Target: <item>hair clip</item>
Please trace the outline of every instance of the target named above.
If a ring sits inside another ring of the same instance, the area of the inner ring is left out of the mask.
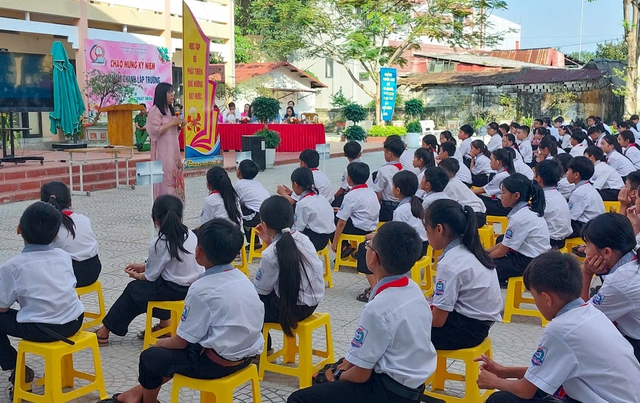
[[[286,227],[282,229],[281,232],[281,233],[285,234],[283,233],[290,233],[291,231],[292,230],[288,227]]]

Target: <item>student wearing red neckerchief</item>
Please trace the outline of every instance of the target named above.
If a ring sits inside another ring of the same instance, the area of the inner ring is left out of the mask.
[[[399,202],[397,198],[393,196],[392,183],[393,176],[403,168],[400,162],[400,157],[405,150],[405,146],[399,136],[389,136],[384,143],[384,157],[386,162],[382,167],[378,169],[376,177],[374,179],[374,190],[377,194],[381,205],[379,220],[382,222],[392,221],[393,217],[393,212],[397,207]]]

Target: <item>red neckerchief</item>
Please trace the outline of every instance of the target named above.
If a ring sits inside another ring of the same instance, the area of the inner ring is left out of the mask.
[[[630,143],[626,149],[624,150],[624,154],[626,157],[626,154],[631,147],[635,147],[637,145],[634,143]]]
[[[320,169],[316,168],[310,168],[311,171],[317,171]]]
[[[214,190],[210,192],[209,195],[215,194],[219,194],[221,192],[218,190]]]
[[[66,210],[62,210],[62,214],[63,214],[70,217],[73,213],[71,210],[65,209]]]
[[[401,278],[382,285],[377,289],[375,294],[376,296],[385,289],[395,287],[403,287],[409,285],[409,280],[407,276]]]
[[[354,190],[364,188],[368,188],[368,186],[365,182],[365,184],[362,184],[354,186],[349,190]]]
[[[303,196],[300,200],[301,200],[309,196],[313,196],[317,194],[314,192],[309,192]]]
[[[397,170],[402,170],[402,164],[400,163],[392,163],[394,164],[390,164],[396,167],[397,168],[399,169]]]

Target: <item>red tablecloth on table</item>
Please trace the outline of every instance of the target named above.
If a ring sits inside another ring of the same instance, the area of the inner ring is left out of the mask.
[[[269,124],[268,129],[276,131],[280,134],[281,142],[276,151],[279,152],[298,152],[308,148],[314,149],[317,144],[326,144],[324,124]],[[221,139],[221,150],[242,150],[242,141],[241,139],[243,135],[251,135],[264,128],[264,124],[217,124],[217,131]]]

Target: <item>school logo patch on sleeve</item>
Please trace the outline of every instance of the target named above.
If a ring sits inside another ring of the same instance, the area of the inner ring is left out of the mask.
[[[435,292],[434,290],[435,295],[443,295],[445,290],[446,282],[447,281],[438,279],[435,286]]]
[[[574,203],[570,202],[568,204],[569,209],[571,210],[573,206],[573,204]]]
[[[599,293],[597,293],[592,299],[593,304],[596,305],[601,305],[606,297]]]
[[[256,280],[260,281],[263,274],[263,270],[261,269],[259,269],[256,274],[255,276],[255,280]]]
[[[513,237],[514,233],[513,229],[509,227],[505,233],[504,237],[507,239],[511,239]]]
[[[538,366],[542,365],[546,356],[548,349],[544,347],[539,346],[537,350],[533,355],[531,361],[533,365]]]
[[[359,326],[356,330],[354,337],[351,343],[351,347],[359,348],[363,345],[365,340],[368,333],[368,330],[361,326]]]
[[[294,223],[297,222],[297,217],[298,219],[297,214],[294,214],[293,221],[294,219]]]
[[[190,307],[186,304],[185,303],[181,317],[181,321],[185,321],[187,319],[190,309]]]

